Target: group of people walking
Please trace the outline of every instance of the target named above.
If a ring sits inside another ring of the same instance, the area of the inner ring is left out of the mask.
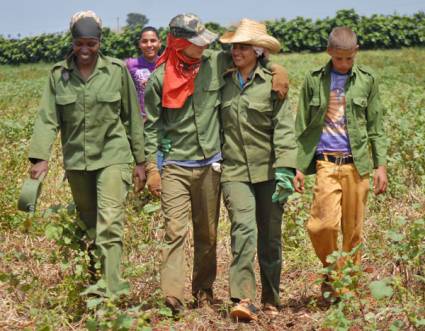
[[[317,173],[311,214],[307,226],[315,251],[325,267],[326,257],[337,249],[337,233],[342,229],[344,251],[350,251],[360,243],[366,199],[369,188],[369,144],[375,169],[374,188],[376,194],[384,192],[387,184],[385,165],[386,149],[382,121],[383,112],[375,75],[369,69],[353,63],[358,48],[356,36],[349,28],[337,27],[330,33],[328,52],[331,57],[329,63],[308,73],[301,91],[296,121],[287,101],[288,80],[285,69],[268,61],[268,54],[280,52],[281,44],[268,34],[264,24],[243,18],[234,31],[225,32],[218,40],[230,46],[230,51],[214,51],[206,48],[219,37],[207,29],[195,14],[179,14],[171,20],[165,50],[158,56],[161,44],[157,30],[149,26],[142,30],[139,44],[143,57],[124,62],[100,54],[101,21],[92,11],[76,13],[71,20],[72,50],[66,60],[53,66],[41,103],[30,146],[31,178],[47,173],[51,147],[60,130],[66,174],[80,219],[96,233],[95,242],[102,254],[102,273],[106,284],[105,295],[117,295],[128,285],[120,276],[125,197],[132,181],[137,192],[146,186],[150,193],[160,198],[165,231],[161,267],[161,287],[166,305],[177,315],[184,310],[184,246],[191,219],[193,228],[194,251],[192,294],[198,307],[214,303],[213,287],[217,269],[216,245],[221,195],[228,212],[231,224],[230,298],[234,304],[230,312],[233,319],[257,320],[255,268],[256,253],[260,264],[262,310],[271,317],[277,316],[280,303],[279,288],[282,263],[281,230],[285,203],[293,191],[304,191],[304,174]],[[359,253],[354,262],[360,263]]]

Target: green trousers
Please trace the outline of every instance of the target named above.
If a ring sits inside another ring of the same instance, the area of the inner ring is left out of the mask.
[[[102,260],[102,273],[107,286],[105,295],[110,296],[129,286],[127,282],[123,281],[120,274],[120,268],[122,249],[123,228],[125,212],[125,201],[128,190],[131,184],[131,172],[129,164],[117,164],[93,171],[82,171],[70,170],[66,172],[67,177],[70,185],[72,194],[77,210],[79,218],[85,223],[88,229],[95,229],[96,236],[95,240],[96,246],[100,251]]]
[[[161,178],[162,187],[161,200],[162,210],[165,222],[165,234],[162,252],[161,279],[161,288],[165,296],[172,296],[184,303],[185,265],[184,244],[188,233],[189,225],[189,213],[191,208],[192,214],[194,249],[194,257],[192,283],[192,295],[197,296],[200,291],[211,291],[216,275],[216,247],[217,227],[219,215],[220,191],[220,173],[214,171],[211,166],[193,168],[183,167],[171,164],[164,167]]]
[[[262,291],[261,302],[276,305],[280,305],[279,288],[282,260],[281,237],[281,228],[283,209],[281,203],[272,203],[272,195],[275,189],[275,181],[268,181],[254,184],[243,182],[228,182],[222,183],[224,201],[231,220],[231,246],[233,259],[230,268],[230,295],[233,300],[248,299],[255,300],[256,286],[254,267],[255,254],[257,250],[260,269]]]

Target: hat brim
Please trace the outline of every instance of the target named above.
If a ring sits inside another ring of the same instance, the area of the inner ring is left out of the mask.
[[[194,37],[188,38],[187,40],[191,42],[193,44],[197,46],[203,47],[208,45],[215,41],[218,37],[218,34],[214,33],[208,29],[204,29],[201,33]]]
[[[270,53],[278,53],[281,48],[279,41],[275,38],[271,36],[267,35],[263,35],[259,36],[255,39],[250,38],[249,36],[245,36],[237,33],[233,31],[228,31],[223,34],[219,41],[224,44],[242,43],[264,48],[270,51]]]

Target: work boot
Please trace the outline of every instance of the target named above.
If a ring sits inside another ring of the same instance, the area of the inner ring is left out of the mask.
[[[202,289],[193,295],[195,299],[195,306],[199,308],[205,307],[206,306],[210,306],[214,304],[213,293],[212,289]]]
[[[264,314],[270,318],[271,319],[273,319],[279,315],[279,312],[276,306],[272,304],[268,303],[266,303],[265,305],[264,303],[263,310]]]
[[[331,278],[327,275],[326,274],[321,284],[321,295],[324,300],[329,304],[336,303],[339,301],[338,294],[335,290],[331,283]]]
[[[236,303],[235,306],[231,309],[230,314],[230,316],[234,319],[238,321],[245,321],[250,322],[248,321],[255,320],[255,321],[258,319],[257,314],[257,309],[252,303],[250,299],[243,299]]]
[[[165,299],[165,304],[167,307],[171,309],[173,316],[177,316],[183,313],[184,309],[184,307],[180,300],[175,297],[171,296],[167,296]]]

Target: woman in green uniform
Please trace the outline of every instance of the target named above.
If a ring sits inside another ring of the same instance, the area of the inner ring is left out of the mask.
[[[127,288],[128,284],[120,277],[120,263],[121,257],[125,199],[132,180],[130,165],[135,161],[136,165],[133,172],[136,191],[141,190],[145,184],[143,122],[140,117],[136,91],[131,77],[122,61],[102,55],[99,51],[101,36],[101,20],[91,11],[77,12],[71,19],[72,51],[66,60],[55,64],[51,70],[48,82],[42,98],[31,141],[29,157],[33,164],[30,170],[31,177],[35,179],[47,172],[51,149],[58,131],[60,130],[65,170],[80,219],[85,223],[88,233],[95,233],[95,243],[102,257],[102,272],[106,287],[99,285],[96,293],[108,296],[116,295]]]
[[[296,144],[293,125],[293,117],[288,105],[288,99],[280,100],[271,89],[272,73],[261,65],[260,58],[269,52],[276,53],[280,50],[280,42],[267,34],[265,25],[248,19],[243,19],[235,32],[225,33],[219,41],[232,44],[232,56],[235,67],[224,75],[225,85],[222,91],[221,117],[223,129],[223,166],[221,180],[224,199],[231,221],[231,245],[233,258],[230,269],[230,297],[235,304],[230,313],[233,318],[251,320],[257,318],[254,302],[256,287],[254,269],[254,260],[257,249],[261,275],[263,310],[271,316],[276,315],[279,302],[279,285],[282,260],[281,253],[281,223],[284,203],[293,190],[293,181],[296,165]]]

